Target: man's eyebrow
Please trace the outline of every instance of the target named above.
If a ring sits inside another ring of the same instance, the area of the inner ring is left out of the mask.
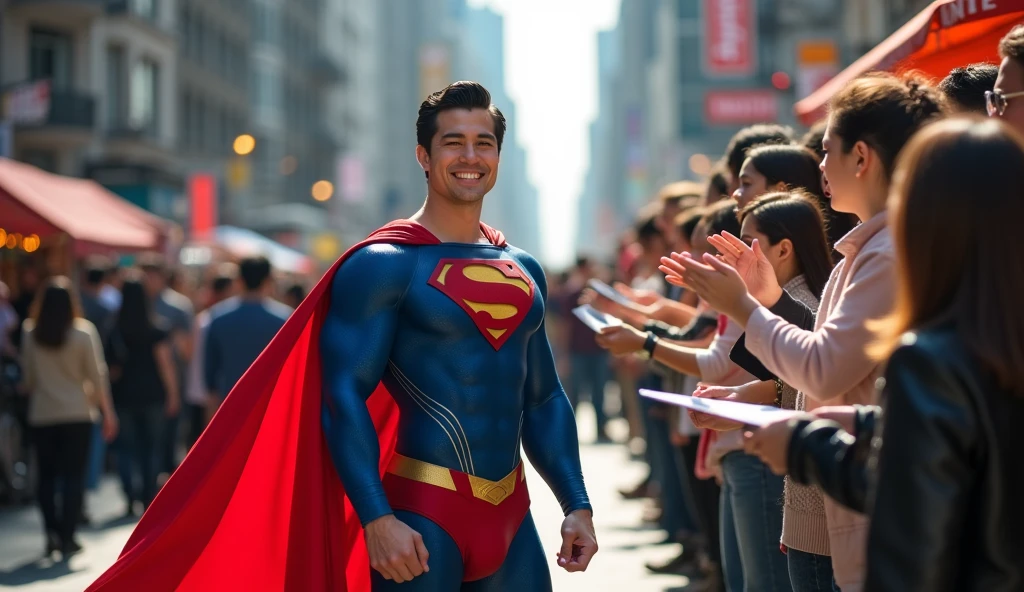
[[[465,139],[466,135],[462,133],[458,132],[450,132],[442,135],[440,139]],[[483,133],[478,136],[481,139],[486,139],[496,141],[496,137],[492,134],[488,133]]]

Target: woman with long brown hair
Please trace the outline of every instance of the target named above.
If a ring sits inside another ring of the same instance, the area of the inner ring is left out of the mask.
[[[54,277],[47,281],[34,302],[30,318],[24,322],[23,353],[24,379],[30,395],[28,420],[32,430],[39,466],[38,496],[46,533],[48,554],[60,550],[65,558],[82,550],[74,535],[80,518],[85,482],[85,473],[92,427],[98,413],[102,413],[104,437],[110,441],[117,433],[117,419],[112,406],[102,344],[96,327],[81,316],[79,306],[66,277]],[[62,482],[61,507],[57,507],[56,483]]]
[[[934,124],[919,134],[902,154],[889,207],[898,279],[895,313],[876,325],[881,337],[873,353],[888,360],[881,399],[884,410],[831,410],[824,415],[841,421],[857,438],[853,441],[836,422],[804,420],[767,425],[749,438],[748,448],[796,480],[820,484],[832,497],[857,510],[869,509],[871,520],[867,564],[868,590],[990,591],[1019,590],[1024,583],[1024,534],[1018,526],[1024,523],[1024,472],[1017,455],[1020,424],[1024,421],[1024,311],[1019,304],[1024,288],[1024,258],[1017,239],[1019,221],[1024,217],[1024,137],[997,120],[957,118]],[[884,435],[870,424],[875,415],[885,419]],[[866,463],[868,449],[875,459]]]

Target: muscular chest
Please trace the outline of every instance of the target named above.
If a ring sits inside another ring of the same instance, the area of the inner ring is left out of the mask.
[[[423,249],[402,305],[400,331],[411,333],[413,338],[428,338],[438,346],[459,346],[495,352],[521,349],[529,338],[540,326],[544,311],[544,304],[536,281],[522,264],[501,249],[484,246],[442,246]]]

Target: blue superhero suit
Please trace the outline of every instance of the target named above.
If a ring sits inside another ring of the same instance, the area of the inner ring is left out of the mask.
[[[556,495],[564,513],[591,508],[583,482],[574,413],[559,382],[544,326],[545,280],[539,262],[520,249],[484,244],[445,243],[425,246],[373,245],[362,248],[342,264],[333,280],[330,310],[320,333],[324,396],[323,425],[333,461],[362,524],[392,513],[423,536],[431,570],[400,586],[374,573],[373,590],[434,591],[551,590],[550,576],[537,531],[529,513],[519,445]],[[400,410],[395,459],[383,481],[378,470],[380,449],[366,401],[381,380],[389,388]],[[480,546],[498,546],[479,553]]]

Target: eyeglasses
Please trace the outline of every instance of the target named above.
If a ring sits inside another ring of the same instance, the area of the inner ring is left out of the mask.
[[[986,108],[987,113],[990,117],[1003,115],[1010,99],[1024,96],[1024,92],[1017,92],[1006,94],[994,90],[985,92]]]

